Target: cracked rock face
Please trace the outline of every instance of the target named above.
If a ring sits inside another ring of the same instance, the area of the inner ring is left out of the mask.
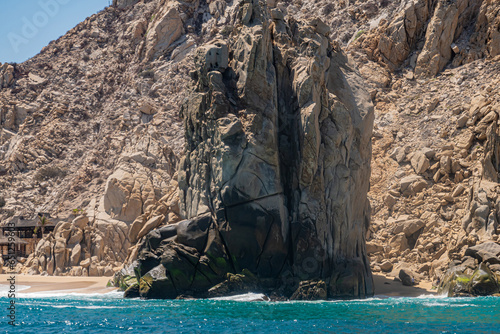
[[[359,36],[354,40],[350,49],[362,49],[369,59],[377,61],[392,72],[400,68],[411,67],[416,77],[434,77],[450,64],[454,67],[470,63],[478,59],[498,56],[500,52],[500,35],[498,31],[499,20],[498,16],[499,6],[498,1],[488,0],[406,0],[400,2],[399,8],[395,8],[390,12],[395,14],[390,18],[385,14],[381,14],[378,26],[370,29],[366,35]]]
[[[178,177],[181,214],[189,219],[150,232],[141,243],[136,271],[139,275],[139,295],[150,298],[172,298],[182,295],[210,295],[211,287],[230,279],[229,273],[248,272],[260,288],[278,290],[284,295],[291,295],[302,281],[320,280],[326,283],[327,297],[365,297],[373,294],[373,284],[365,247],[365,233],[369,223],[370,207],[366,196],[369,186],[373,108],[361,78],[337,45],[327,38],[329,28],[316,19],[311,22],[283,21],[283,15],[271,14],[256,1],[246,1],[236,13],[234,30],[227,40],[216,40],[199,47],[195,57],[196,71],[191,72],[195,84],[180,113],[184,121],[186,144],[185,155],[180,162]]]

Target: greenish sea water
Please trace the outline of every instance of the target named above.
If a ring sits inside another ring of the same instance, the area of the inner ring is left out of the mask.
[[[118,291],[103,295],[49,294],[26,295],[16,299],[16,327],[8,326],[7,309],[9,299],[1,296],[0,301],[2,311],[0,332],[13,333],[232,333],[412,333],[500,333],[500,298],[491,297],[469,298],[448,298],[432,297],[404,298],[373,298],[365,300],[317,302],[261,302],[214,300],[155,300],[123,299]]]

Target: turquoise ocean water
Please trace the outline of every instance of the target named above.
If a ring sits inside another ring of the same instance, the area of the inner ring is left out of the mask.
[[[19,325],[14,328],[7,324],[6,310],[9,300],[4,297],[0,297],[1,315],[0,333],[184,333],[436,333],[500,333],[500,298],[491,297],[471,298],[449,298],[429,297],[407,298],[376,298],[352,301],[306,302],[254,302],[218,300],[153,300],[123,299],[121,293],[112,292],[104,295],[79,295],[75,294],[57,295],[26,295],[16,299],[16,321]]]

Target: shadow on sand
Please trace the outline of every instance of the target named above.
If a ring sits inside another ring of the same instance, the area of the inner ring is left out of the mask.
[[[373,274],[375,289],[375,296],[378,297],[386,296],[389,297],[417,297],[423,295],[436,295],[436,290],[431,290],[431,282],[422,282],[415,286],[405,286],[399,281],[395,281],[394,278],[386,276],[379,274]]]

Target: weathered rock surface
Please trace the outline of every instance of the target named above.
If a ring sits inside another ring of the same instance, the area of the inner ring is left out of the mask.
[[[455,67],[485,57],[494,57],[499,54],[499,37],[495,29],[498,25],[497,13],[499,4],[491,0],[460,0],[454,1],[440,0],[436,1],[422,0],[401,1],[399,8],[392,9],[392,14],[384,13],[380,14],[378,20],[372,20],[372,24],[379,22],[377,27],[370,26],[370,30],[353,41],[354,48],[362,49],[369,58],[386,66],[392,71],[396,70],[402,66],[409,65],[419,77],[433,76],[442,71],[444,67],[450,63]]]
[[[455,266],[468,275],[481,263],[487,263],[493,272],[497,272],[498,254],[474,249],[498,243],[499,196],[498,159],[498,116],[500,112],[497,85],[498,55],[489,51],[495,49],[497,17],[499,2],[480,1],[402,1],[399,8],[380,13],[372,25],[359,28],[367,29],[349,44],[348,50],[355,60],[364,67],[385,69],[392,80],[387,89],[368,79],[376,112],[370,198],[373,209],[372,223],[368,237],[370,248],[370,261],[373,270],[382,271],[381,264],[389,261],[395,268],[404,263],[413,271],[432,281],[442,280],[445,273]],[[420,229],[410,236],[402,231],[404,221],[421,221]]]
[[[182,125],[174,108],[182,102],[182,90],[189,77],[184,64],[191,63],[189,52],[195,47],[193,42],[172,37],[173,49],[184,52],[178,60],[158,58],[171,51],[164,43],[168,43],[163,18],[165,1],[117,1],[113,5],[89,18],[46,47],[35,57],[21,64],[0,64],[0,180],[2,204],[0,215],[2,223],[21,217],[34,220],[39,212],[49,213],[51,221],[65,223],[44,238],[24,266],[23,271],[65,275],[110,275],[110,269],[117,272],[125,261],[133,261],[137,255],[136,242],[153,228],[180,220],[175,172],[183,143]],[[184,23],[188,24],[194,19],[185,18],[176,28],[185,33]],[[155,65],[144,58],[149,49]],[[79,262],[89,260],[88,265],[80,269]],[[82,215],[75,220],[72,214]],[[181,13],[190,8],[180,8]]]
[[[469,23],[472,18],[477,16],[481,1],[473,0],[459,0],[454,2],[444,1],[438,1],[433,15],[428,25],[425,38],[425,43],[421,52],[418,57],[415,72],[416,75],[435,75],[443,69],[446,64],[450,61],[453,53],[451,46],[452,42],[459,36],[462,31]]]
[[[386,63],[393,69],[399,67],[408,57],[415,46],[419,38],[421,38],[424,30],[425,24],[429,17],[432,7],[432,1],[422,0],[417,1],[406,1],[403,8],[391,22],[386,25],[381,27],[381,36],[377,46],[378,51],[382,60]]]
[[[14,79],[14,67],[10,64],[4,63],[3,66],[0,62],[0,89],[6,87],[10,86],[13,83]]]
[[[113,5],[118,7],[119,8],[124,8],[130,6],[140,1],[138,0],[113,0]]]
[[[398,275],[403,285],[408,286],[412,286],[418,284],[419,281],[417,275],[413,272],[410,270],[406,269],[402,269],[399,271],[399,275]]]
[[[181,112],[186,132],[186,156],[181,160],[179,169],[180,213],[190,219],[150,232],[139,253],[137,270],[141,273],[139,294],[144,297],[169,298],[185,294],[199,295],[225,279],[227,273],[237,273],[246,269],[261,280],[271,279],[276,288],[284,284],[284,289],[293,292],[301,281],[320,279],[324,281],[324,293],[316,294],[321,297],[365,297],[373,294],[373,285],[364,241],[370,210],[366,195],[370,170],[370,141],[373,118],[372,106],[359,75],[338,47],[327,38],[321,22],[285,22],[279,16],[272,20],[267,9],[254,1],[243,4],[236,17],[238,33],[227,41],[217,40],[199,48],[195,56],[196,70],[192,75],[197,82]],[[298,50],[293,42],[304,43],[304,49]]]
[[[173,49],[172,45],[176,41],[184,34],[184,28],[183,21],[180,14],[181,12],[179,9],[180,3],[176,1],[162,1],[160,5],[160,10],[152,17],[153,21],[149,28],[146,39],[145,48],[145,57],[150,60],[151,60],[166,52],[171,52]],[[194,2],[194,6],[196,7],[198,2]]]
[[[327,287],[324,281],[302,281],[299,286],[298,289],[294,292],[290,298],[290,300],[321,300],[327,298]]]
[[[481,263],[477,269],[470,276],[459,271],[452,271],[447,275],[446,275],[438,288],[438,294],[446,294],[450,297],[475,296],[486,296],[499,293],[500,289],[499,283],[496,276],[491,271],[485,263]]]

